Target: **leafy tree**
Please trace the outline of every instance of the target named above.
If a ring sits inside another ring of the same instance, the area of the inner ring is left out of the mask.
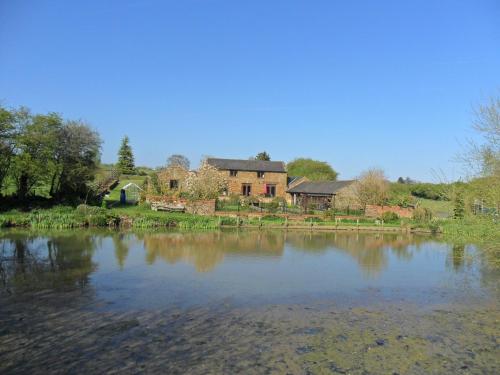
[[[186,156],[178,154],[173,154],[167,158],[167,167],[178,166],[179,166],[185,169],[185,170],[189,170],[190,166],[190,162],[188,158]]]
[[[385,203],[388,197],[389,188],[389,184],[382,169],[369,169],[361,174],[356,185],[356,192],[359,202],[362,206],[366,206],[368,204],[377,205],[381,205]]]
[[[288,174],[291,176],[301,176],[306,177],[311,180],[337,180],[338,173],[326,162],[319,161],[308,158],[298,158],[287,164]]]
[[[130,145],[128,136],[125,136],[122,140],[120,148],[118,154],[118,168],[122,174],[134,174],[135,170],[134,156]]]
[[[0,106],[0,191],[3,186],[4,181],[8,174],[11,165],[11,161],[14,154],[14,141],[16,128],[16,124],[15,113],[4,108]]]
[[[54,172],[52,176],[51,183],[50,194],[59,198],[68,197],[83,196],[86,191],[86,183],[93,180],[98,166],[101,143],[100,136],[85,123],[80,121],[68,121],[63,125],[58,135],[58,146],[55,153],[55,159]]]
[[[454,202],[454,206],[453,211],[455,220],[456,219],[460,219],[464,217],[465,215],[465,205],[464,198],[462,192],[458,191],[457,191],[455,195]]]
[[[255,158],[255,160],[270,161],[271,159],[270,155],[265,151],[258,153]]]
[[[31,116],[28,111],[23,110],[19,114],[20,127],[19,132],[15,138],[15,155],[13,159],[13,174],[17,187],[17,194],[20,199],[25,199],[28,195],[32,193],[35,187],[46,183],[51,170],[54,168],[54,155],[59,141],[58,136],[60,130],[62,126],[63,120],[58,114],[50,113],[47,115],[39,115]]]

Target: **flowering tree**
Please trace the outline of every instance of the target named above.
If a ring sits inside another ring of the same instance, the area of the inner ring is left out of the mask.
[[[197,172],[190,172],[185,181],[185,191],[190,200],[216,199],[227,187],[227,181],[223,174],[216,168],[210,165],[204,161]]]

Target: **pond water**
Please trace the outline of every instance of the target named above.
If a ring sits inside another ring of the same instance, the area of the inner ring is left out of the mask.
[[[338,232],[256,231],[177,232],[171,231],[137,232],[95,231],[46,232],[0,231],[0,372],[37,373],[90,373],[116,371],[122,373],[284,373],[297,374],[350,373],[357,374],[416,373],[495,373],[499,368],[499,273],[475,246],[447,243],[429,236]]]

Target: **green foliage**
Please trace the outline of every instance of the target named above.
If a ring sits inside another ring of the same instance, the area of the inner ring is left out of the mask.
[[[394,212],[384,212],[382,215],[381,219],[386,223],[395,222],[399,221],[400,218],[399,215]]]
[[[455,219],[460,219],[464,218],[465,214],[465,205],[464,198],[462,192],[458,191],[455,195],[453,203],[454,203],[453,213]]]
[[[11,165],[11,160],[14,155],[14,141],[16,130],[16,121],[14,113],[0,106],[0,192],[3,186]]]
[[[59,199],[70,200],[84,197],[88,194],[87,184],[93,180],[96,172],[100,151],[101,142],[97,133],[91,130],[87,124],[79,121],[64,121],[60,115],[54,113],[32,115],[28,109],[8,110],[0,107],[0,154],[0,187],[7,177],[15,185],[13,189],[19,199],[25,201],[36,194]]]
[[[258,153],[255,158],[255,160],[270,161],[271,159],[270,155],[265,151]]]
[[[415,197],[436,200],[443,200],[447,199],[447,194],[449,187],[447,184],[418,183],[418,184],[409,185],[411,194]]]
[[[128,136],[125,136],[122,140],[120,148],[118,154],[118,161],[117,166],[122,174],[130,175],[135,173],[135,167],[134,156],[130,145]]]
[[[414,210],[413,215],[413,220],[418,223],[427,223],[431,221],[433,217],[433,213],[432,212],[429,208],[425,207],[421,207],[419,206]]]
[[[402,207],[407,207],[416,203],[416,199],[411,193],[411,186],[404,183],[391,183],[390,185],[387,203],[390,205],[396,205]]]
[[[319,161],[308,158],[298,158],[288,163],[287,167],[289,176],[297,176],[306,177],[311,180],[336,180],[338,175],[338,174],[327,162]]]

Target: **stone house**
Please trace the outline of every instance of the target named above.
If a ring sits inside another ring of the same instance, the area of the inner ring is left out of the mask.
[[[208,158],[206,162],[219,170],[225,175],[227,182],[227,190],[224,195],[255,196],[264,201],[270,201],[278,197],[285,199],[288,183],[287,173],[285,163],[280,161],[245,160],[233,159]]]
[[[186,178],[188,177],[190,172],[180,166],[170,166],[158,172],[159,193],[163,194],[167,194],[180,193],[184,191]]]

